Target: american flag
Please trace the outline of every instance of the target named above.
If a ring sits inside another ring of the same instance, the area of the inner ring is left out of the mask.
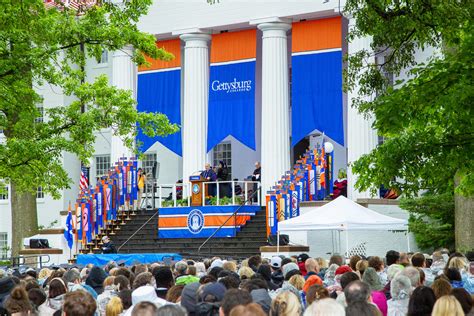
[[[82,166],[81,169],[81,173],[79,186],[81,191],[85,191],[88,187],[89,185],[89,181],[88,177],[89,175],[89,171],[87,167]]]

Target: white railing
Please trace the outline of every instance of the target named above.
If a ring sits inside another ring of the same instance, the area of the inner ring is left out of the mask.
[[[257,190],[260,186],[260,182],[256,181],[215,181],[213,182],[203,182],[202,197],[202,205],[205,206],[206,201],[206,197],[210,196],[209,186],[215,185],[215,192],[210,193],[215,193],[216,201],[216,206],[221,205],[220,187],[223,185],[230,184],[232,195],[231,194],[232,203],[229,205],[237,205],[241,203],[236,203],[236,197],[242,195],[243,201],[247,201],[248,197],[252,194],[252,192]],[[242,189],[242,194],[236,195],[235,189],[237,184],[243,184]],[[260,194],[257,194],[257,198],[256,205],[261,205],[260,200]]]
[[[170,192],[171,194],[171,199],[173,202],[172,207],[183,206],[177,204],[178,199],[177,198],[177,188],[181,188],[182,192],[182,199],[186,199],[186,206],[190,206],[190,197],[191,199],[190,190],[190,183],[175,183],[173,184],[156,184],[156,196],[155,196],[158,201],[158,207],[161,208],[163,204],[163,201],[168,200]]]
[[[227,191],[230,187],[230,193],[228,190],[225,197],[231,197],[231,204],[225,204],[228,205],[239,205],[240,203],[238,197],[242,197],[241,201],[246,201],[251,194],[260,187],[260,182],[254,181],[215,181],[213,182],[202,182],[202,206],[205,206],[211,193],[215,193],[216,201],[216,206],[222,205],[223,196],[220,196],[220,190],[223,185],[227,185]],[[171,192],[171,199],[172,203],[171,205],[167,204],[166,207],[191,206],[191,187],[190,183],[176,183],[174,184],[155,184],[156,192],[154,196],[156,204],[159,208],[163,207],[164,201],[169,200],[170,194]],[[177,188],[182,188],[182,199],[187,200],[184,206],[182,202],[178,203],[177,192]],[[261,205],[261,199],[260,194],[257,193],[255,205]],[[236,188],[239,184],[241,188],[241,193],[236,195]],[[215,186],[215,192],[209,192],[209,186]]]

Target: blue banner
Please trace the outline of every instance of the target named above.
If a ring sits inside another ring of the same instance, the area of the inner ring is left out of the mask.
[[[210,70],[209,104],[208,111],[208,126],[207,151],[209,151],[228,136],[231,135],[245,145],[254,150],[255,150],[255,61],[248,61],[237,63],[211,65]]]
[[[175,123],[181,125],[180,97],[181,71],[179,70],[173,70],[138,74],[137,111],[142,112],[164,113],[167,116],[171,123]],[[163,137],[159,137],[151,138],[147,136],[139,128],[138,133],[137,140],[143,143],[140,149],[145,152],[148,149],[157,141],[178,155],[182,157],[182,146],[181,133],[179,132]]]
[[[77,264],[82,265],[92,264],[101,267],[112,261],[119,262],[123,261],[124,265],[130,266],[139,263],[144,264],[148,264],[160,262],[164,262],[168,260],[174,262],[182,260],[182,256],[176,253],[137,253],[135,254],[78,254],[77,259]]]
[[[344,146],[343,103],[342,76],[342,51],[296,55],[292,56],[292,146],[294,146],[302,139],[314,130],[317,129],[338,143]]]
[[[223,224],[226,224],[217,233],[214,237],[235,237],[236,233],[246,224],[250,217],[256,215],[257,212],[261,210],[261,206],[253,206],[247,205],[240,207],[236,205],[231,206],[200,206],[186,207],[160,208],[159,212],[158,227],[158,238],[206,238],[210,236]],[[239,210],[233,219],[226,221],[239,207]],[[234,220],[236,221],[234,228]]]

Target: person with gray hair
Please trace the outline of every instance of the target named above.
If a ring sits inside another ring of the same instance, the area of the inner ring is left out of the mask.
[[[65,272],[62,278],[67,286],[69,292],[77,290],[86,290],[81,284],[81,277],[80,273],[77,269],[73,268]]]
[[[419,286],[420,284],[420,275],[419,270],[413,267],[407,267],[401,271],[399,275],[403,275],[409,278],[411,282],[412,287],[415,288]]]
[[[185,316],[187,315],[187,311],[182,307],[178,305],[175,305],[169,304],[167,305],[161,306],[158,310],[156,315],[159,316]]]
[[[185,275],[188,268],[188,267],[187,263],[183,261],[180,261],[176,263],[174,267],[175,273],[176,278],[178,278],[180,276]]]
[[[175,285],[186,285],[190,283],[197,282],[199,281],[199,278],[195,276],[187,274],[188,266],[186,262],[184,261],[180,261],[175,264],[174,268],[175,274]]]
[[[325,298],[318,301],[313,302],[306,310],[303,315],[306,316],[324,316],[328,315],[335,316],[344,316],[346,315],[344,307],[333,299],[331,298]]]
[[[408,310],[409,299],[412,292],[413,288],[411,284],[411,280],[406,276],[399,273],[395,276],[391,282],[391,299],[387,301],[388,310],[387,313],[388,316],[403,316],[407,314]]]
[[[368,302],[371,294],[370,288],[368,284],[364,282],[360,281],[354,281],[344,288],[344,293],[346,300],[347,305],[348,305],[354,302]]]

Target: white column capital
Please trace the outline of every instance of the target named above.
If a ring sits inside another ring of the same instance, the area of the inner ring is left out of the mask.
[[[211,39],[211,37],[209,34],[201,33],[188,33],[180,35],[180,39],[184,41],[185,43],[185,48],[207,48],[208,44],[208,43]]]
[[[282,36],[286,37],[286,32],[291,29],[291,24],[287,23],[277,22],[266,22],[268,23],[264,23],[258,24],[257,28],[263,31],[263,38],[272,37],[282,37]]]

